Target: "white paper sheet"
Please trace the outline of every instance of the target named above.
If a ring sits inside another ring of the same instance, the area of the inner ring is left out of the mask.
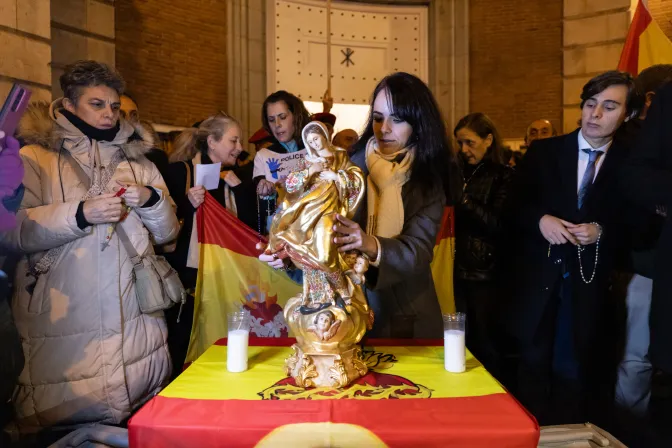
[[[196,164],[195,169],[195,186],[204,186],[208,190],[213,190],[218,188],[220,176],[221,163],[215,163],[211,164]]]

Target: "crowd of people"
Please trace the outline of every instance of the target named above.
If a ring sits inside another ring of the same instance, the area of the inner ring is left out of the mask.
[[[454,275],[455,307],[467,315],[467,347],[544,425],[595,421],[616,429],[623,418],[642,423],[641,429],[623,436],[648,441],[652,384],[672,373],[671,329],[666,321],[670,292],[667,207],[672,197],[672,165],[666,151],[672,102],[672,66],[653,66],[636,77],[615,70],[595,76],[582,89],[579,129],[559,137],[549,120],[537,119],[526,129],[526,155],[506,149],[492,119],[477,111],[458,120],[450,134],[432,92],[418,77],[398,72],[381,79],[372,92],[369,118],[361,133],[348,128],[333,135],[335,121],[325,97],[325,112],[311,116],[298,96],[282,90],[267,96],[260,112],[264,126],[246,140],[256,148],[253,155],[244,149],[246,137],[237,119],[219,111],[177,134],[169,154],[162,150],[150,125],[141,121],[137,103],[124,92],[124,80],[114,69],[93,60],[68,65],[60,79],[64,96],[51,104],[33,103],[22,120],[15,139],[7,135],[0,153],[0,241],[9,275],[0,276],[0,400],[11,403],[0,414],[2,425],[12,421],[19,434],[33,434],[97,423],[122,426],[134,411],[179,374],[185,361],[193,319],[195,290],[199,261],[194,212],[203,204],[207,190],[194,182],[197,164],[221,163],[219,186],[207,193],[250,228],[267,235],[278,206],[278,192],[288,175],[303,170],[306,177],[319,176],[327,166],[306,167],[303,128],[313,120],[322,123],[334,145],[343,149],[365,176],[366,196],[353,217],[336,216],[334,244],[342,251],[360,250],[370,265],[366,278],[367,296],[375,317],[370,337],[403,338],[441,338],[442,316],[429,267],[445,205],[454,206],[456,227]],[[126,250],[127,239],[142,257],[161,253],[180,278],[187,300],[163,311],[143,312],[137,300],[136,258]],[[260,259],[302,283],[302,272],[280,253],[262,253]]]

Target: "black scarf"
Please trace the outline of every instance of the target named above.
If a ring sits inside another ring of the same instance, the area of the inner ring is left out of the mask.
[[[107,129],[99,129],[86,123],[79,117],[65,109],[60,109],[59,112],[65,116],[70,122],[72,124],[91,140],[112,142],[115,139],[120,129],[120,123],[118,120],[113,128]]]

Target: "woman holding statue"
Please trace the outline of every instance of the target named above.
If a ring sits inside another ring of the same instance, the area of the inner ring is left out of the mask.
[[[337,296],[349,303],[351,287],[344,273],[351,267],[346,261],[344,253],[339,252],[335,242],[336,234],[334,226],[338,224],[337,215],[352,218],[355,210],[363,200],[365,180],[361,169],[350,162],[346,150],[330,145],[326,128],[321,122],[310,122],[301,132],[307,151],[305,163],[301,164],[300,169],[291,172],[285,180],[281,203],[271,225],[267,252],[274,253],[285,251],[292,260],[300,260],[304,274],[304,310],[318,310],[334,301]],[[311,284],[319,287],[310,288]]]
[[[370,263],[365,282],[368,302],[375,314],[371,336],[398,338],[440,338],[442,334],[442,318],[430,268],[435,243],[450,183],[455,183],[452,177],[454,163],[444,122],[437,104],[428,87],[418,77],[405,73],[395,73],[384,78],[374,90],[369,120],[362,136],[356,145],[351,160],[363,173],[366,185],[362,206],[355,210],[349,209],[336,215],[336,223],[331,229],[334,233],[332,240],[341,254],[358,251],[365,255]],[[275,268],[286,267],[290,259],[272,247],[259,257]],[[327,165],[320,165],[313,169],[331,170]]]

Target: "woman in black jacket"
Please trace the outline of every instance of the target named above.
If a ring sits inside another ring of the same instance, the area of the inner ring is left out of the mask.
[[[493,330],[496,326],[492,314],[496,312],[497,296],[496,282],[501,245],[502,214],[513,172],[504,162],[501,139],[493,123],[485,114],[475,113],[463,117],[455,127],[454,132],[464,166],[463,170],[464,180],[462,200],[455,207],[456,247],[454,279],[456,310],[467,313],[467,345],[474,355],[489,369],[494,369],[495,357]]]
[[[238,166],[238,159],[243,151],[241,127],[236,119],[221,113],[203,120],[197,128],[186,129],[176,139],[175,150],[171,156],[171,163],[164,174],[166,185],[177,206],[177,217],[183,224],[173,252],[165,254],[167,260],[178,273],[185,288],[192,295],[196,286],[198,262],[198,247],[190,247],[196,239],[192,234],[195,230],[195,212],[204,201],[206,191],[203,186],[194,186],[195,172],[195,164],[221,163],[220,181],[217,189],[208,191],[221,205],[234,214],[244,223],[254,229],[258,228],[258,219],[255,188],[252,178],[253,164]],[[166,311],[168,326],[168,344],[173,362],[174,376],[181,372],[187,352],[192,325],[194,303],[193,297],[183,307],[178,321],[179,305]]]

